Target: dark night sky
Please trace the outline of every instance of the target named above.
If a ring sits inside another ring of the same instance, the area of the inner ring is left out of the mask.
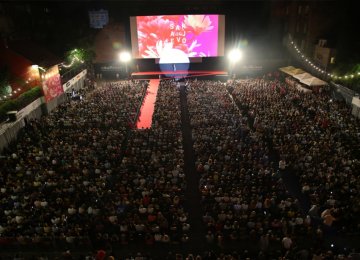
[[[75,13],[80,12],[86,12],[89,10],[97,10],[102,8],[109,10],[110,20],[116,21],[124,24],[127,31],[129,34],[129,17],[139,15],[183,14],[192,13],[192,14],[201,13],[217,13],[226,15],[226,28],[225,30],[227,42],[231,44],[236,41],[243,40],[247,40],[249,44],[262,41],[267,37],[270,12],[270,1],[226,1],[215,0],[201,1],[185,0],[179,1],[165,0],[134,0],[132,1],[99,1],[79,2],[62,4],[62,9],[69,10],[74,10]],[[78,23],[83,23],[82,16],[77,16]],[[69,15],[73,17],[77,15]]]
[[[110,20],[124,24],[127,32],[128,45],[130,45],[129,32],[130,32],[129,17],[139,15],[183,14],[210,13],[226,14],[226,28],[225,30],[227,42],[232,42],[245,39],[250,41],[260,40],[264,38],[267,32],[267,26],[269,18],[269,2],[257,1],[248,1],[200,0],[192,1],[194,0],[133,0],[129,1],[125,0],[111,1],[54,1],[42,1],[14,2],[14,6],[17,3],[26,3],[32,7],[32,22],[24,22],[22,30],[33,33],[34,39],[41,39],[43,45],[45,42],[47,46],[59,55],[62,55],[65,51],[75,47],[79,41],[86,41],[91,38],[87,35],[94,35],[98,30],[90,29],[89,25],[88,10],[94,10],[105,9],[109,11]],[[49,13],[45,14],[41,11],[46,7],[50,9]],[[47,17],[51,17],[52,22],[48,25]],[[15,20],[27,19],[21,15]],[[39,33],[42,37],[37,37]]]
[[[87,35],[93,35],[98,31],[89,28],[88,10],[97,10],[101,8],[109,10],[110,19],[117,22],[123,23],[127,32],[129,33],[129,16],[142,15],[147,15],[199,13],[217,13],[226,15],[226,41],[229,45],[242,40],[247,40],[249,46],[263,48],[267,47],[270,48],[281,45],[281,38],[274,38],[274,29],[270,24],[270,1],[261,1],[255,0],[251,1],[241,0],[130,0],[105,1],[61,1],[55,0],[49,1],[22,2],[34,6],[39,6],[40,11],[44,6],[49,7],[50,11],[47,15],[53,17],[53,24],[43,24],[31,25],[30,30],[35,32],[38,30],[43,32],[43,40],[58,53],[62,53],[66,50],[70,49],[75,46],[79,40],[86,41],[91,38]],[[354,59],[359,59],[358,55],[354,55],[354,50],[356,50],[359,43],[359,37],[357,33],[357,15],[356,2],[343,2],[334,0],[322,0],[322,2],[337,3],[339,12],[336,16],[330,18],[339,20],[331,35],[338,46],[346,50],[338,54],[345,56],[350,56]],[[32,16],[36,17],[39,15],[35,13]],[[280,48],[276,51],[281,52]]]

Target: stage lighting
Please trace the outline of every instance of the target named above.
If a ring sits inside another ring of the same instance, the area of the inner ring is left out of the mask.
[[[131,60],[131,54],[128,52],[124,51],[124,52],[119,53],[119,58],[121,62],[127,62]]]
[[[175,77],[176,75],[180,77],[186,76],[190,65],[190,61],[187,55],[182,50],[176,49],[169,49],[163,51],[159,60],[160,71],[165,72],[166,77]],[[179,74],[175,71],[181,71],[181,74]]]
[[[186,53],[181,50],[177,49],[170,49],[162,52],[162,54],[160,57],[159,63],[162,64],[176,64],[180,63],[181,64],[190,63],[190,61]]]
[[[242,51],[238,49],[234,49],[232,50],[228,53],[228,57],[230,61],[234,63],[242,59],[243,55]]]

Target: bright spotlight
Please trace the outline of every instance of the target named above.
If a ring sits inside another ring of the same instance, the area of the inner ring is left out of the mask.
[[[131,60],[131,56],[129,52],[124,52],[126,51],[122,52],[119,54],[119,58],[121,62],[127,62]]]
[[[235,63],[236,62],[242,59],[243,53],[242,54],[241,50],[237,49],[234,49],[230,51],[228,55],[228,57],[230,61]]]
[[[38,69],[39,67],[40,66],[33,64],[35,65],[31,65],[31,68],[34,69]]]

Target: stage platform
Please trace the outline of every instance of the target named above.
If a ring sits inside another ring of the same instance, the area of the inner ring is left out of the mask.
[[[192,78],[203,77],[212,78],[220,80],[227,80],[228,78],[228,73],[225,71],[190,71],[179,70],[177,71],[154,71],[134,72],[130,75],[134,79],[143,79],[141,80],[160,78],[160,79],[183,78]]]

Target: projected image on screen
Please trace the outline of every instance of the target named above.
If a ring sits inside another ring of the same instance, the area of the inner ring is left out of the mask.
[[[135,52],[139,58],[159,58],[165,59],[169,58],[174,59],[184,60],[190,57],[211,57],[223,55],[219,49],[219,15],[209,15],[203,14],[201,15],[174,15],[152,16],[140,16],[136,17],[136,36],[134,31],[133,35],[138,39],[132,39],[137,45],[133,45],[133,52],[135,47]]]

